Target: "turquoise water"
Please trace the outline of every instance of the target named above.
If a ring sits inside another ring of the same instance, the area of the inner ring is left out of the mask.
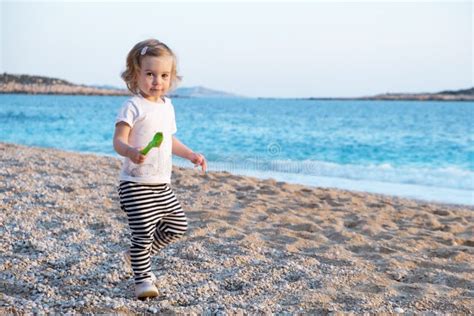
[[[473,130],[474,102],[360,101],[329,101],[246,99],[174,99],[178,129],[177,136],[190,147],[205,154],[209,161],[211,170],[225,170],[236,173],[305,184],[391,194],[436,201],[474,205],[474,135]],[[112,140],[115,115],[126,97],[28,95],[0,95],[0,141],[36,146],[58,148],[71,151],[113,155]],[[175,158],[178,165],[192,166],[186,162]]]

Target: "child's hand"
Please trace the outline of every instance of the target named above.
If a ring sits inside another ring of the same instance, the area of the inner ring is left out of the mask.
[[[129,148],[127,157],[128,156],[135,164],[142,164],[145,160],[146,156],[142,154],[141,154],[139,150],[135,148]]]
[[[203,172],[206,172],[207,167],[207,163],[205,158],[202,154],[196,153],[192,153],[189,159],[195,166],[196,167],[201,166]]]

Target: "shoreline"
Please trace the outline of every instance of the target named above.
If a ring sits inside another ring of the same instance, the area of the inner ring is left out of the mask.
[[[158,277],[159,297],[142,302],[134,299],[131,272],[126,270],[120,255],[130,242],[126,216],[120,209],[116,190],[120,161],[109,157],[0,143],[1,172],[0,177],[2,236],[0,313],[119,313],[123,314],[150,313],[317,313],[401,313],[468,314],[473,310],[474,242],[472,235],[473,208],[417,201],[381,195],[299,185],[235,175],[225,172],[211,172],[203,176],[195,170],[173,167],[172,186],[188,217],[189,229],[185,237],[152,259],[152,269]]]
[[[288,173],[275,171],[234,169],[229,173],[236,175],[253,178],[261,180],[274,180],[278,182],[284,182],[288,184],[292,184],[305,186],[313,188],[319,188],[332,189],[356,193],[367,193],[394,198],[402,198],[424,203],[435,203],[439,204],[474,208],[473,192],[468,190],[455,189],[417,184],[413,184],[385,182],[374,180],[357,180],[339,177],[321,176]],[[210,167],[209,170],[219,172],[226,171],[225,168],[214,168]],[[180,163],[174,163],[177,167],[189,168]],[[449,194],[457,195],[456,198],[445,198]]]
[[[303,186],[313,188],[320,188],[337,190],[363,194],[372,194],[382,196],[389,198],[400,198],[412,200],[421,203],[433,203],[450,206],[466,207],[474,209],[474,202],[471,191],[467,190],[455,189],[439,187],[434,187],[418,184],[409,184],[389,182],[382,182],[374,180],[357,180],[337,177],[309,176],[310,179],[304,179],[305,175],[288,173],[276,171],[254,170],[233,169],[232,171],[227,171],[222,166],[213,168],[210,164],[208,168],[210,172],[228,172],[233,175],[252,178],[258,181],[263,181],[267,180]],[[108,157],[112,159],[121,159],[113,154],[90,152],[82,152],[70,150],[62,150],[67,153],[76,154],[95,155],[101,157]],[[178,157],[174,157],[173,162],[173,168],[181,168],[192,170],[193,168],[188,162]],[[1,141],[0,144],[4,144],[18,146],[23,146],[41,149],[61,150],[54,147],[39,147]],[[455,199],[449,199],[437,197],[441,195],[450,193],[455,194],[465,194]],[[419,191],[422,190],[435,190],[439,195],[434,197],[432,193],[424,193]],[[393,189],[396,188],[400,190],[394,194]],[[409,191],[417,192],[417,197]],[[293,179],[296,175],[299,179]],[[404,189],[404,193],[399,192]]]

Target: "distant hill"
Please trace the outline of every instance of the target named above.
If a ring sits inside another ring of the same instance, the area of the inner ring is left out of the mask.
[[[59,94],[82,95],[129,95],[128,91],[121,89],[108,89],[91,86],[81,85],[77,85],[61,79],[40,76],[22,75],[17,75],[4,73],[0,75],[0,93],[13,93],[36,94]]]
[[[462,90],[452,91],[445,91],[439,92],[439,94],[450,95],[469,95],[474,96],[474,87],[471,88]]]
[[[185,87],[179,88],[171,92],[171,96],[200,98],[198,97],[219,98],[230,98],[243,97],[237,95],[221,91],[209,89],[201,86],[195,87]]]
[[[334,97],[336,98],[328,97],[319,97],[302,98],[308,100],[390,100],[395,101],[399,100],[414,101],[474,101],[474,86],[473,88],[451,91],[443,91],[435,93],[389,93],[381,94],[373,96],[353,97]]]

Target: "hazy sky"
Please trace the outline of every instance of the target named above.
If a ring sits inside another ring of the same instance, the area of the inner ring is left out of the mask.
[[[62,1],[50,2],[2,1],[0,6],[1,30],[0,72],[51,76],[83,84],[101,84],[125,87],[120,78],[128,51],[138,41],[153,37],[166,43],[178,54],[180,74],[185,78],[180,86],[202,86],[248,96],[289,97],[361,96],[387,92],[420,92],[473,87],[473,2],[408,1],[390,2],[386,1],[344,2],[327,1],[283,2],[186,2],[89,2]]]

